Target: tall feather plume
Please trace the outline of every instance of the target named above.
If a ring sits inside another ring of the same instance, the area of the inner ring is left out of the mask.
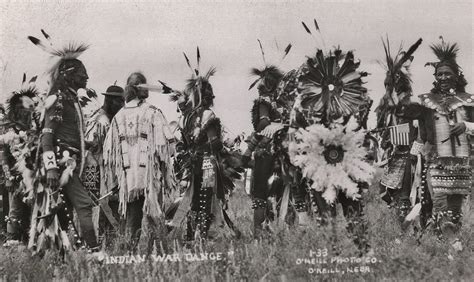
[[[419,38],[406,52],[403,56],[403,57],[398,60],[397,63],[397,67],[399,67],[403,66],[403,64],[411,58],[414,53],[422,43],[422,38]]]
[[[281,61],[283,61],[286,57],[290,51],[292,47],[292,46],[291,42],[290,44],[288,44],[284,51],[283,57],[282,57]]]
[[[381,39],[383,44],[385,55],[386,58],[385,59],[387,71],[388,70],[392,69],[393,64],[393,60],[391,56],[391,51],[390,49],[388,35],[386,41],[386,43],[383,38]]]
[[[257,76],[258,78],[252,82],[248,89],[250,90],[262,80],[265,85],[270,81],[274,82],[275,81],[279,81],[283,75],[277,66],[272,65],[268,65],[266,62],[265,55],[261,41],[257,38],[262,55],[265,65],[264,69],[252,68],[250,74],[253,76]],[[284,51],[279,63],[281,63],[287,55],[291,49],[292,45],[288,44]],[[276,38],[274,40],[276,45],[278,45]]]
[[[314,20],[314,24],[317,31],[319,32],[321,40],[324,50],[326,50],[325,40],[324,39],[318,24],[315,18]]]
[[[310,30],[304,22],[303,20],[302,23],[302,24],[304,28],[308,34],[312,35],[311,31]]]
[[[260,40],[258,38],[257,41],[258,41],[262,56],[263,61],[266,66],[267,63],[266,62],[264,50]]]
[[[42,33],[46,40],[48,40],[51,46],[52,46],[52,44],[51,37],[42,29],[41,28],[41,33]]]
[[[316,37],[311,31],[307,25],[306,25],[304,21],[302,21],[302,24],[305,30],[315,41],[316,45],[318,45],[318,41]]]
[[[35,45],[44,51],[54,56],[59,56],[57,52],[57,50],[53,49],[52,46],[48,46],[44,44],[41,40],[37,38],[32,36],[28,36],[28,39]]]
[[[51,64],[47,72],[50,76],[50,81],[47,82],[50,84],[58,77],[59,73],[59,67],[64,60],[73,59],[77,59],[83,52],[87,50],[89,46],[81,43],[71,42],[61,49],[55,48],[52,44],[50,40],[50,36],[42,29],[41,31],[43,35],[49,42],[49,44],[45,44],[44,42],[37,38],[32,36],[28,36],[28,38],[34,45],[38,47],[52,56]]]
[[[183,52],[184,58],[185,56],[186,63],[189,68],[190,69],[192,74],[193,74],[193,78],[195,76],[195,72],[192,67],[189,59],[185,52]]]
[[[60,57],[63,59],[75,59],[78,57],[85,51],[89,48],[89,46],[85,44],[73,42],[71,42],[63,48],[61,49],[57,49],[52,46],[48,46],[44,44],[41,40],[37,38],[32,36],[28,36],[28,38],[32,43],[51,55]]]
[[[23,86],[26,82],[26,73],[24,73],[23,76],[22,80],[22,84]]]
[[[319,26],[315,18],[314,20],[314,24],[317,31],[320,31]]]
[[[387,116],[386,112],[388,108],[386,103],[387,99],[392,101],[394,103],[392,95],[395,90],[397,95],[404,93],[410,95],[412,91],[410,73],[408,67],[404,64],[412,58],[414,53],[423,41],[420,37],[406,52],[402,52],[402,44],[394,57],[391,52],[389,39],[387,34],[385,41],[382,37],[382,39],[385,55],[385,63],[380,63],[386,70],[386,76],[384,82],[386,90],[386,94],[375,111],[377,112],[377,125],[385,124],[385,120]]]
[[[199,106],[201,103],[202,98],[201,91],[202,82],[204,81],[208,82],[208,81],[212,75],[213,76],[216,72],[216,68],[215,67],[211,67],[208,71],[205,76],[197,76],[197,77],[193,75],[193,77],[187,80],[187,83],[185,92],[188,93],[193,93],[197,92],[199,99],[199,101],[197,105],[193,105],[193,107]],[[194,103],[194,98],[190,100]]]
[[[280,50],[278,42],[276,38],[274,39],[276,47],[278,51]]]
[[[199,47],[197,47],[197,64],[196,75],[199,75],[200,67],[200,59],[201,59]]]

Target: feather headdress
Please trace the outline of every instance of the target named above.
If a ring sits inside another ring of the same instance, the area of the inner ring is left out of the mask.
[[[14,91],[6,103],[6,115],[10,122],[16,123],[20,124],[24,126],[28,126],[31,121],[31,113],[24,113],[18,109],[33,110],[35,106],[35,99],[39,96],[39,92],[35,84],[37,76],[32,77],[27,83],[26,74],[23,74],[22,84],[20,90]]]
[[[200,69],[200,63],[201,57],[199,47],[197,47],[197,67],[193,69],[189,60],[189,59],[185,53],[183,53],[187,64],[190,69],[192,73],[191,78],[187,80],[187,83],[185,91],[190,98],[193,108],[199,107],[202,103],[204,98],[214,98],[214,96],[211,84],[210,85],[209,80],[215,73],[217,68],[212,67],[207,71],[205,75],[201,75]]]
[[[250,90],[259,82],[269,91],[275,90],[280,80],[283,76],[283,74],[281,70],[276,66],[272,65],[267,65],[266,67],[262,69],[252,68],[251,71],[251,75],[259,77],[250,85],[249,90]]]
[[[393,56],[390,48],[390,44],[388,36],[385,41],[382,39],[385,55],[385,62],[378,61],[380,65],[385,68],[386,72],[384,83],[386,91],[375,111],[377,114],[377,127],[384,127],[395,120],[388,103],[392,98],[394,90],[399,100],[406,99],[412,95],[412,89],[411,84],[412,82],[409,67],[414,58],[413,54],[422,43],[422,38],[418,39],[406,52],[402,50],[402,46],[401,44],[395,56]]]
[[[53,44],[49,35],[42,29],[40,30],[47,41],[47,43],[37,38],[32,36],[28,36],[28,39],[35,45],[47,53],[51,55],[51,64],[46,73],[50,76],[50,82],[54,82],[58,77],[61,71],[70,71],[69,69],[63,70],[59,69],[64,61],[69,60],[77,59],[83,52],[87,50],[89,46],[83,43],[71,42],[65,46],[61,49],[56,48]]]
[[[386,75],[385,86],[398,92],[404,91],[407,92],[411,92],[411,79],[409,69],[410,64],[414,58],[413,54],[422,43],[422,38],[418,39],[406,52],[402,50],[402,45],[400,45],[399,49],[395,56],[392,55],[390,47],[390,42],[387,36],[386,41],[382,39],[385,55],[385,63],[381,63],[386,70]]]
[[[427,66],[432,66],[436,69],[441,66],[444,65],[451,67],[456,74],[459,74],[460,68],[456,61],[459,50],[457,43],[450,44],[445,42],[443,37],[440,35],[441,43],[436,44],[432,44],[430,47],[433,52],[439,61],[437,62],[429,62],[424,65]]]
[[[249,90],[251,90],[257,83],[261,82],[261,87],[259,87],[260,93],[265,92],[273,92],[277,87],[279,82],[283,76],[283,72],[275,65],[267,64],[267,61],[265,57],[265,53],[261,41],[257,39],[262,56],[263,61],[265,65],[264,69],[252,68],[251,71],[251,75],[259,77],[250,85]],[[292,48],[292,44],[288,44],[284,51],[282,56],[280,60],[280,64],[284,60]]]

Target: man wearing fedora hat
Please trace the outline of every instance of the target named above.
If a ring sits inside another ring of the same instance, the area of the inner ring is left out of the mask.
[[[103,144],[112,119],[115,115],[124,105],[124,91],[122,87],[118,86],[115,84],[108,87],[104,94],[104,102],[101,108],[97,109],[91,116],[86,123],[86,131],[85,138],[88,148],[83,176],[83,183],[86,188],[96,199],[105,194],[105,183],[103,180]],[[118,227],[116,218],[113,213],[108,201],[105,199],[99,203],[105,215],[114,228]],[[93,218],[94,228],[97,236],[99,231],[99,221],[100,207],[94,207],[93,212]]]

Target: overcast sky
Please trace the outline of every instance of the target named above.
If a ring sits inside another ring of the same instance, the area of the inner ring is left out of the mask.
[[[47,55],[27,40],[28,35],[41,37],[40,28],[45,29],[59,46],[70,40],[88,43],[91,47],[81,58],[90,74],[89,87],[100,93],[116,80],[122,87],[129,73],[139,70],[144,72],[150,82],[155,83],[160,79],[176,89],[182,89],[190,74],[182,54],[183,50],[194,62],[196,46],[200,47],[202,59],[201,69],[216,66],[217,72],[211,81],[216,95],[215,110],[232,133],[251,130],[249,109],[257,94],[255,89],[247,90],[254,78],[249,76],[249,68],[263,66],[257,39],[262,41],[268,62],[278,63],[279,54],[275,42],[283,49],[290,42],[294,45],[288,57],[279,65],[285,72],[301,65],[306,55],[312,55],[319,45],[302,28],[301,21],[311,22],[315,17],[318,21],[327,46],[339,45],[344,50],[355,50],[355,55],[362,61],[360,69],[373,74],[366,79],[370,94],[377,103],[383,92],[384,71],[376,62],[384,57],[381,36],[388,34],[394,49],[402,40],[407,47],[421,37],[424,42],[415,54],[412,70],[415,95],[431,90],[433,69],[423,67],[426,62],[436,60],[428,47],[442,35],[446,41],[458,42],[461,49],[458,62],[463,67],[468,83],[474,83],[473,66],[473,36],[472,1],[442,1],[438,0],[422,1],[341,0],[323,1],[125,1],[49,1],[45,4],[41,1],[10,1],[0,0],[0,60],[2,73],[1,98],[5,99],[11,91],[19,87],[23,71],[30,76],[43,73],[47,64]],[[158,94],[151,94],[150,102],[162,109],[170,121],[176,118],[175,106]],[[41,77],[39,85],[46,88],[45,77]],[[470,84],[467,89],[472,92]]]

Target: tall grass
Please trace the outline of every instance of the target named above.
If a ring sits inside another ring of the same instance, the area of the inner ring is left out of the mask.
[[[273,233],[258,241],[252,239],[252,214],[250,199],[241,189],[235,192],[230,202],[231,216],[242,233],[241,238],[234,238],[226,234],[221,235],[203,245],[186,246],[176,241],[164,240],[152,249],[147,248],[145,235],[137,253],[141,255],[154,254],[222,253],[221,260],[186,261],[184,258],[180,261],[157,262],[151,257],[140,263],[109,264],[92,260],[82,251],[67,254],[63,259],[55,252],[48,252],[43,257],[35,256],[23,248],[4,249],[0,247],[0,280],[34,280],[39,281],[50,280],[71,281],[82,280],[99,281],[104,280],[165,281],[286,281],[329,280],[368,281],[460,280],[473,281],[474,252],[473,231],[474,215],[470,214],[465,215],[463,229],[459,235],[464,247],[461,252],[454,251],[449,241],[441,241],[428,232],[418,242],[412,231],[403,233],[392,210],[388,209],[378,197],[378,188],[374,184],[365,197],[366,215],[369,225],[369,241],[375,252],[373,256],[378,262],[368,264],[356,263],[330,262],[337,257],[341,259],[357,257],[357,251],[345,229],[345,222],[342,216],[338,215],[335,234],[330,226],[324,227],[311,226],[303,229],[292,226],[280,227],[272,225]],[[124,238],[118,237],[106,249],[108,256],[118,256],[127,254],[128,245]],[[308,265],[298,259],[310,259],[310,250],[316,251],[325,248],[329,251],[325,264]],[[331,274],[309,273],[317,268],[336,269],[342,272]],[[364,265],[370,268],[360,268],[371,272],[348,273],[347,268],[351,270]],[[338,257],[331,248],[331,243],[336,233]]]

